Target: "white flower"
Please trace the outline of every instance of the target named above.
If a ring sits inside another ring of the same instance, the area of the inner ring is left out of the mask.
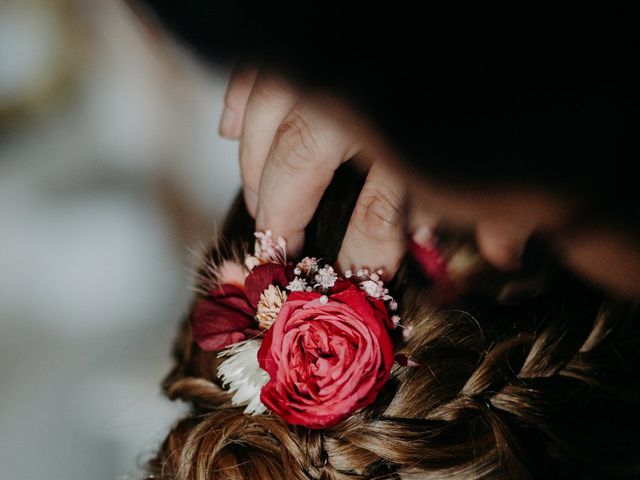
[[[255,232],[254,235],[256,237],[255,246],[255,251],[254,256],[258,258],[263,263],[267,263],[286,264],[286,242],[284,238],[279,236],[274,242],[272,231],[267,229],[265,232]]]
[[[255,256],[251,255],[247,255],[245,258],[245,267],[250,271],[251,271],[257,266],[261,264],[260,259]]]
[[[296,275],[304,274],[308,276],[314,274],[318,269],[318,263],[316,257],[305,257],[296,265],[296,269],[300,269],[300,273],[296,273]]]
[[[319,272],[315,275],[316,287],[318,286],[325,290],[329,288],[333,287],[338,277],[333,268],[328,265],[324,265],[326,266],[317,271]]]
[[[367,280],[360,282],[360,288],[366,292],[370,296],[374,298],[382,298],[387,292],[382,283],[383,282],[376,282],[372,280]]]
[[[307,285],[306,280],[297,277],[289,283],[286,288],[288,290],[292,292],[297,291],[306,291],[307,287]]]
[[[257,357],[257,353],[261,344],[261,340],[251,339],[231,345],[219,353],[217,357],[229,357],[218,366],[218,376],[222,382],[223,386],[228,386],[228,391],[234,394],[232,398],[232,404],[236,406],[247,405],[243,413],[250,414],[262,414],[267,410],[260,400],[261,389],[269,382],[269,374],[260,368]]]
[[[282,306],[287,299],[287,294],[274,285],[269,285],[268,288],[261,293],[259,302],[257,303],[256,318],[261,328],[265,330],[269,329],[275,321]]]

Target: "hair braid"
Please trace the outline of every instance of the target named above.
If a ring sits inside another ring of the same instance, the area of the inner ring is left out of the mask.
[[[321,431],[289,425],[273,415],[249,416],[231,404],[230,397],[217,378],[218,357],[214,353],[202,351],[193,341],[187,321],[181,325],[173,350],[175,365],[162,384],[167,397],[188,402],[192,411],[175,425],[148,466],[155,478],[175,480],[243,480],[474,479],[577,478],[588,470],[593,478],[638,475],[637,430],[640,425],[640,371],[640,316],[637,305],[602,303],[602,297],[569,277],[538,275],[546,284],[513,281],[494,277],[485,290],[509,300],[507,305],[468,296],[457,306],[435,309],[428,287],[417,275],[410,262],[405,262],[394,283],[401,308],[402,324],[414,332],[396,352],[412,359],[419,367],[394,366],[391,378],[372,405]],[[306,249],[334,259],[338,248],[334,213],[339,211],[339,229],[345,230],[349,208],[336,208],[330,201],[352,203],[358,191],[335,187],[324,200],[307,237]],[[254,227],[239,198],[222,233],[230,241],[225,252],[240,252]],[[213,277],[207,262],[223,260],[220,243],[214,246],[200,272],[201,287],[207,288]],[[487,269],[467,259],[479,276]]]

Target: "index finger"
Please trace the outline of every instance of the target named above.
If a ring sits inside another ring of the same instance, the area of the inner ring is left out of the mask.
[[[304,240],[304,231],[314,214],[324,192],[330,183],[337,168],[344,162],[356,154],[359,148],[354,136],[341,128],[341,124],[321,109],[308,102],[300,101],[291,111],[280,125],[265,164],[260,183],[256,225],[258,229],[269,229],[287,239],[290,254],[296,255],[300,253]]]

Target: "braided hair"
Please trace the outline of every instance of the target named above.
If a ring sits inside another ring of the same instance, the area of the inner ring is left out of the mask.
[[[466,278],[473,288],[455,304],[436,306],[429,285],[411,260],[407,258],[391,285],[402,309],[403,324],[413,332],[395,352],[414,360],[419,367],[396,366],[374,403],[333,426],[319,431],[288,424],[274,414],[246,415],[232,400],[215,375],[220,362],[215,353],[202,351],[193,340],[187,318],[181,323],[173,352],[175,365],[162,384],[167,397],[188,403],[190,412],[175,424],[147,466],[149,478],[170,480],[267,479],[307,480],[388,479],[420,479],[637,478],[640,474],[637,433],[639,424],[640,319],[637,305],[611,301],[562,270],[548,265],[529,275],[504,276],[478,261],[464,263],[476,269]],[[345,167],[337,174],[307,232],[305,252],[332,261],[336,256],[363,178]],[[240,253],[253,232],[253,223],[238,198],[222,230],[221,239],[208,252],[199,273],[203,293],[211,279],[210,265]],[[452,240],[450,256],[461,250]],[[504,292],[519,291],[516,299]]]

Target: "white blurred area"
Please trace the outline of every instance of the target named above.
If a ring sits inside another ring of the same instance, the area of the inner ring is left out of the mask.
[[[0,0],[0,480],[46,479],[89,480],[140,478],[137,468],[153,451],[183,408],[161,397],[159,383],[170,367],[170,348],[177,325],[189,302],[193,252],[208,242],[238,187],[237,144],[218,138],[217,129],[227,72],[210,72],[176,47],[146,29],[120,0]]]

